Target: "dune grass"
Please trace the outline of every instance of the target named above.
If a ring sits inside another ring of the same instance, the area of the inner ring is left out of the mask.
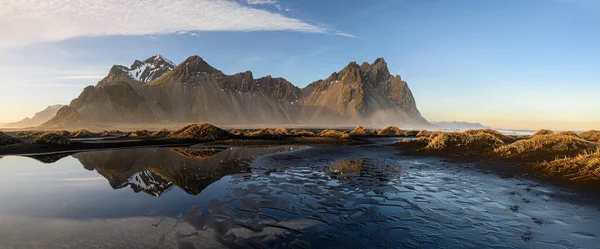
[[[409,130],[405,132],[405,135],[408,136],[415,136],[421,131],[413,130]]]
[[[184,139],[205,140],[220,140],[229,138],[231,134],[230,133],[215,126],[211,124],[205,123],[200,123],[198,124],[192,124],[185,126],[170,134],[169,137],[176,138]]]
[[[160,138],[166,137],[170,135],[172,133],[168,130],[163,128],[164,129],[160,129],[150,134],[151,137]]]
[[[351,135],[349,136],[360,137],[370,136],[371,134],[371,132],[366,128],[362,126],[358,126],[347,134]]]
[[[589,141],[596,142],[600,142],[600,131],[596,130],[589,130],[591,131],[584,132],[578,135],[581,137]]]
[[[330,137],[346,139],[351,137],[350,136],[349,133],[346,133],[335,130],[329,129],[328,129],[321,131],[319,134],[320,137]]]
[[[376,134],[379,136],[406,136],[406,134],[401,130],[397,127],[393,126],[388,126],[381,130]]]
[[[451,132],[437,135],[435,138],[431,139],[427,146],[423,149],[426,151],[443,151],[446,153],[450,153],[458,155],[484,155],[491,154],[495,149],[504,145],[504,142],[498,138],[488,133],[475,133],[473,134],[461,132]]]
[[[597,151],[591,152],[586,151],[576,156],[563,158],[550,161],[546,161],[535,165],[534,168],[535,169],[542,174],[548,177],[555,178],[560,178],[572,181],[580,181],[585,182],[596,181],[600,181],[600,149],[595,150]]]
[[[572,131],[564,131],[557,134],[560,135],[564,135],[577,137],[581,138],[578,134]]]
[[[539,135],[551,135],[556,133],[550,130],[542,129],[541,129],[535,133],[534,136]]]
[[[97,136],[93,133],[87,130],[83,129],[82,129],[70,133],[70,137],[75,138],[93,138]]]
[[[420,131],[419,134],[418,132],[416,136],[419,137],[430,137],[431,133],[432,132],[425,130]]]
[[[591,151],[595,150],[599,147],[599,143],[594,143],[580,138],[568,135],[551,134],[547,135],[535,135],[528,139],[517,141],[509,145],[496,149],[495,152],[499,158],[513,160],[525,160],[532,161],[551,160],[557,157],[574,156],[587,151]]]
[[[42,134],[37,137],[31,141],[31,142],[35,144],[46,145],[70,145],[72,142],[67,138],[52,132],[48,132],[43,134]]]

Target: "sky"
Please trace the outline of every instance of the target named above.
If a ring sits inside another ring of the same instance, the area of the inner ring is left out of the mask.
[[[114,64],[130,66],[135,59],[143,60],[158,53],[178,64],[191,55],[199,55],[210,64],[228,74],[251,70],[256,78],[268,75],[283,77],[300,87],[339,71],[351,61],[372,62],[379,57],[384,57],[391,72],[399,75],[409,84],[422,115],[430,121],[457,121],[478,122],[495,128],[577,130],[600,129],[600,0],[428,0],[380,0],[376,1],[354,0],[163,0],[151,1],[107,0],[0,0],[0,123],[16,121],[54,104],[67,104],[79,95],[85,86],[96,84]]]

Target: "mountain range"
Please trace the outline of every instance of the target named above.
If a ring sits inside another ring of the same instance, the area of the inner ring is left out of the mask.
[[[107,76],[95,85],[86,87],[81,94],[67,106],[61,108],[57,115],[42,125],[43,128],[59,128],[83,126],[92,124],[147,123],[168,122],[179,123],[203,121],[221,125],[366,125],[376,126],[393,125],[408,127],[420,127],[430,125],[419,113],[414,98],[406,82],[397,75],[391,75],[383,58],[376,59],[372,64],[351,62],[339,72],[335,72],[325,79],[314,82],[302,89],[297,87],[285,79],[268,76],[257,78],[249,71],[228,75],[210,65],[199,56],[191,56],[177,66],[159,54],[142,61],[137,60],[129,67],[116,65],[111,68]]]
[[[38,126],[46,122],[55,116],[57,113],[64,105],[63,105],[57,104],[59,105],[55,105],[49,106],[45,109],[39,112],[35,113],[35,115],[31,118],[28,117],[16,122],[4,124],[3,126],[6,127],[33,127]]]

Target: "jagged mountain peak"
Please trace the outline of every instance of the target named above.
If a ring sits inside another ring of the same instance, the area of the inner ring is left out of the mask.
[[[143,61],[135,60],[130,67],[119,65],[115,65],[109,70],[109,74],[96,85],[99,87],[105,86],[114,82],[122,81],[130,83],[135,82],[148,83],[158,78],[175,67],[173,63],[160,55],[157,55],[150,57]]]

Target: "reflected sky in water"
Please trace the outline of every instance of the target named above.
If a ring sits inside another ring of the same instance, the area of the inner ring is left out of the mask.
[[[409,157],[392,148],[379,145],[318,147],[286,146],[234,148],[145,148],[83,152],[72,155],[46,156],[33,158],[8,156],[0,159],[0,231],[0,247],[80,248],[89,246],[91,240],[99,248],[333,248],[485,248],[593,248],[598,245],[600,206],[595,196],[572,193],[528,180],[502,177],[479,169],[473,164],[457,164],[434,158]]]

